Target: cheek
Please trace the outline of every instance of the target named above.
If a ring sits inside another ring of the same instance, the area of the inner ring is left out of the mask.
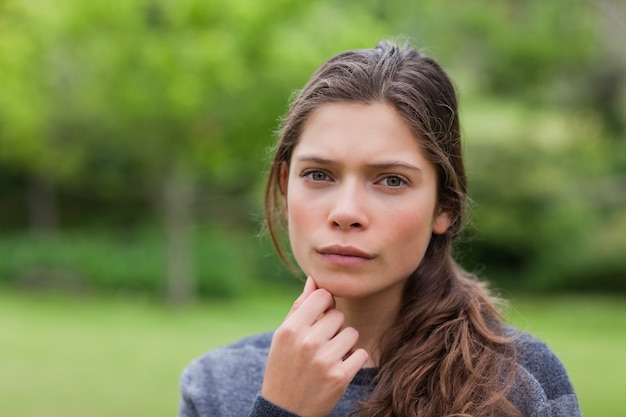
[[[387,242],[394,246],[397,253],[401,255],[403,259],[412,260],[416,267],[419,263],[425,252],[432,235],[432,217],[426,214],[406,213],[396,213],[393,224],[389,226],[390,233],[387,237],[393,242]]]
[[[287,215],[289,235],[293,245],[297,239],[306,239],[305,233],[312,227],[314,221],[314,212],[309,205],[301,203],[304,200],[297,198],[288,198],[288,206]]]
[[[412,246],[421,245],[429,241],[431,234],[431,226],[430,219],[420,219],[404,221],[396,225],[400,235],[400,239]]]

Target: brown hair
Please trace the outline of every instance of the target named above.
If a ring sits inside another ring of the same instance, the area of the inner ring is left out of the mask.
[[[514,381],[515,351],[498,311],[495,298],[491,297],[485,286],[457,265],[451,254],[453,241],[461,231],[467,202],[467,183],[463,161],[455,88],[444,70],[431,58],[408,46],[386,41],[378,44],[375,48],[343,52],[330,59],[317,70],[292,103],[283,123],[267,182],[265,194],[265,219],[271,237],[281,259],[294,269],[284,251],[280,233],[285,221],[280,182],[281,165],[290,163],[291,155],[309,115],[320,106],[335,102],[386,103],[392,105],[411,129],[427,157],[436,167],[438,186],[438,209],[447,212],[452,224],[444,234],[433,234],[423,260],[407,282],[397,319],[381,341],[378,376],[373,394],[361,404],[358,414],[364,416],[473,416],[520,415],[506,397]]]

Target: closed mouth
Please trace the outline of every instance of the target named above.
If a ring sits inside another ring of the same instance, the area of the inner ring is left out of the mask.
[[[352,246],[333,245],[325,247],[319,249],[318,253],[325,255],[336,255],[350,257],[357,257],[367,259],[373,259],[374,255],[368,253],[362,250]]]

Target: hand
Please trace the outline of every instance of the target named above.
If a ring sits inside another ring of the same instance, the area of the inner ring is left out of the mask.
[[[342,328],[344,321],[343,313],[336,309],[332,294],[324,289],[318,289],[314,279],[309,276],[302,293],[294,303],[292,308],[284,321],[275,332],[270,349],[261,394],[265,399],[295,414],[305,417],[321,417],[329,414],[341,398],[350,382],[359,370],[368,360],[368,353],[362,349],[353,350],[358,339],[358,332],[352,328]]]

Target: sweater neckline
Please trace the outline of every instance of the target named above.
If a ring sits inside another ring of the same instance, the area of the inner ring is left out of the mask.
[[[372,385],[375,378],[378,373],[378,368],[371,367],[369,368],[361,368],[357,373],[350,384],[357,385]]]

